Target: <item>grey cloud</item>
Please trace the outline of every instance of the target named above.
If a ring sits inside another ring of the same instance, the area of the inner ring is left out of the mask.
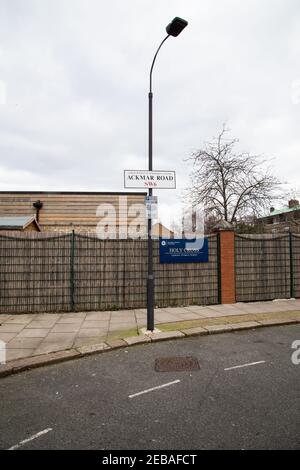
[[[187,18],[190,24],[179,38],[170,38],[160,52],[154,73],[154,166],[164,169],[177,169],[179,191],[159,192],[162,203],[171,204],[188,181],[189,167],[183,160],[189,153],[218,132],[223,122],[227,120],[233,135],[239,137],[242,149],[275,157],[276,172],[295,186],[298,180],[300,141],[298,129],[300,106],[292,103],[291,83],[300,79],[299,51],[300,37],[300,5],[298,0],[243,0],[163,1],[113,0],[109,2],[76,0],[5,1],[0,5],[0,80],[6,81],[7,103],[0,105],[0,186],[12,189],[50,189],[123,190],[122,169],[127,168],[147,168],[147,93],[149,69],[154,52],[164,34],[164,27],[173,16],[179,15]]]

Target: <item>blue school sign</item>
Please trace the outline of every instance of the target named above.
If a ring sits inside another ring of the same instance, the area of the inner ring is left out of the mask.
[[[180,239],[163,239],[163,237],[160,241],[160,263],[189,263],[194,262],[198,263],[203,262],[208,262],[208,239],[206,238],[194,240]]]

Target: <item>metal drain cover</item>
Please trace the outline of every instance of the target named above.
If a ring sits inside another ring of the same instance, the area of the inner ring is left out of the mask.
[[[156,359],[154,369],[158,372],[186,371],[187,370],[199,370],[200,366],[197,358],[190,356],[184,356],[182,357],[165,357]]]

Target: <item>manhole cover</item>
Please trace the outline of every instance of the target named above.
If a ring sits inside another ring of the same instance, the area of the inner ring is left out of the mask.
[[[200,368],[197,358],[190,356],[183,357],[167,357],[159,358],[155,360],[155,371],[160,372],[182,371],[191,370],[199,370]]]

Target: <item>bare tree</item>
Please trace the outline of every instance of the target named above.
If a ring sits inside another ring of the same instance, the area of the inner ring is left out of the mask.
[[[188,159],[193,161],[193,169],[190,177],[191,183],[187,191],[188,198],[194,204],[203,204],[207,214],[231,223],[241,220],[246,216],[253,215],[257,216],[264,210],[269,209],[271,202],[280,197],[280,181],[272,173],[270,168],[266,166],[266,160],[259,156],[246,153],[235,153],[235,146],[239,140],[226,138],[227,130],[224,125],[219,135],[210,142],[205,144],[203,148],[193,153]]]

